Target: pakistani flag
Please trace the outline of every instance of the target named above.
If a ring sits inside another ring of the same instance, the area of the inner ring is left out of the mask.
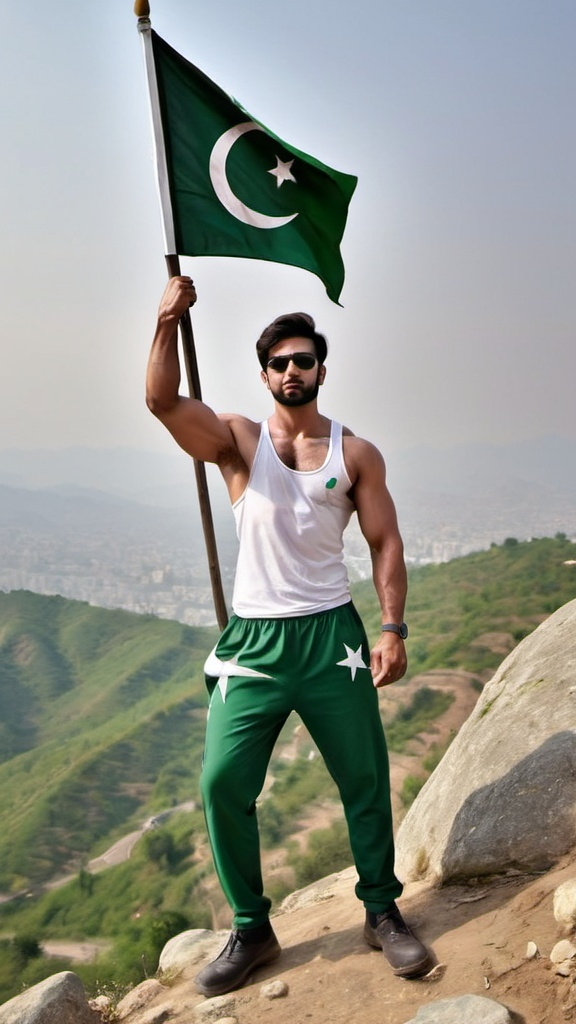
[[[337,303],[344,282],[344,268],[339,248],[346,222],[347,210],[358,178],[334,170],[280,140],[152,31],[151,35],[176,248],[178,255],[213,255],[254,258],[297,266],[313,272],[322,280],[331,299]]]

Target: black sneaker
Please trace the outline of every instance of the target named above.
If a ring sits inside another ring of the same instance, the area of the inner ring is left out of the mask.
[[[210,997],[226,993],[242,986],[253,971],[258,967],[271,962],[281,954],[281,948],[270,924],[266,923],[253,929],[238,930],[231,933],[227,943],[216,959],[205,967],[194,980],[197,989],[203,994]]]
[[[428,971],[432,966],[432,957],[424,945],[414,935],[404,921],[395,901],[384,912],[376,914],[367,912],[364,930],[364,937],[368,944],[382,950],[395,975],[408,978],[420,976]]]

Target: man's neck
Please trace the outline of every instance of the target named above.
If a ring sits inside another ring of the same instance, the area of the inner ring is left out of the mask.
[[[299,436],[320,437],[330,435],[330,420],[319,413],[315,399],[304,406],[289,407],[276,402],[274,412],[269,420],[269,426],[272,434],[278,434],[295,438]]]

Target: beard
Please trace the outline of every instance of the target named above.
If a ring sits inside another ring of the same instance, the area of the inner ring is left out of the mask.
[[[315,382],[308,386],[298,384],[299,390],[288,394],[284,392],[281,386],[276,388],[270,387],[274,399],[280,404],[287,407],[298,407],[306,405],[315,400],[318,394],[320,385],[318,372]]]

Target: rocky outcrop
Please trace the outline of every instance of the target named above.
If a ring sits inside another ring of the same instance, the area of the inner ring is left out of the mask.
[[[513,870],[528,872],[545,870],[576,845],[576,600],[556,611],[509,655],[484,690],[476,706],[443,759],[414,802],[400,828],[397,839],[397,872],[404,881],[420,878],[442,884]]]
[[[99,995],[89,1003],[100,1015],[90,1016],[79,980],[72,974],[57,975],[0,1008],[0,1024],[164,1024],[267,1024],[271,1000],[275,1024],[291,1024],[295,1021],[363,1020],[366,1024],[507,1024],[545,1020],[550,1024],[572,1019],[576,1008],[576,937],[573,930],[557,941],[556,907],[562,907],[562,931],[573,915],[576,880],[569,856],[547,876],[528,880],[495,880],[493,886],[436,889],[419,885],[407,918],[425,939],[432,940],[437,966],[421,981],[393,978],[380,954],[367,950],[361,938],[361,922],[353,889],[353,870],[341,871],[290,896],[274,919],[285,955],[271,968],[258,970],[245,988],[206,1000],[196,990],[192,980],[200,962],[210,958],[222,942],[221,932],[190,931],[169,941],[162,958],[167,967],[160,978],[146,979],[116,1004],[110,996]],[[477,899],[485,909],[476,925]]]
[[[0,1024],[101,1024],[101,1016],[89,1006],[82,983],[76,974],[70,972],[63,972],[52,976],[4,1004],[0,1008]]]

